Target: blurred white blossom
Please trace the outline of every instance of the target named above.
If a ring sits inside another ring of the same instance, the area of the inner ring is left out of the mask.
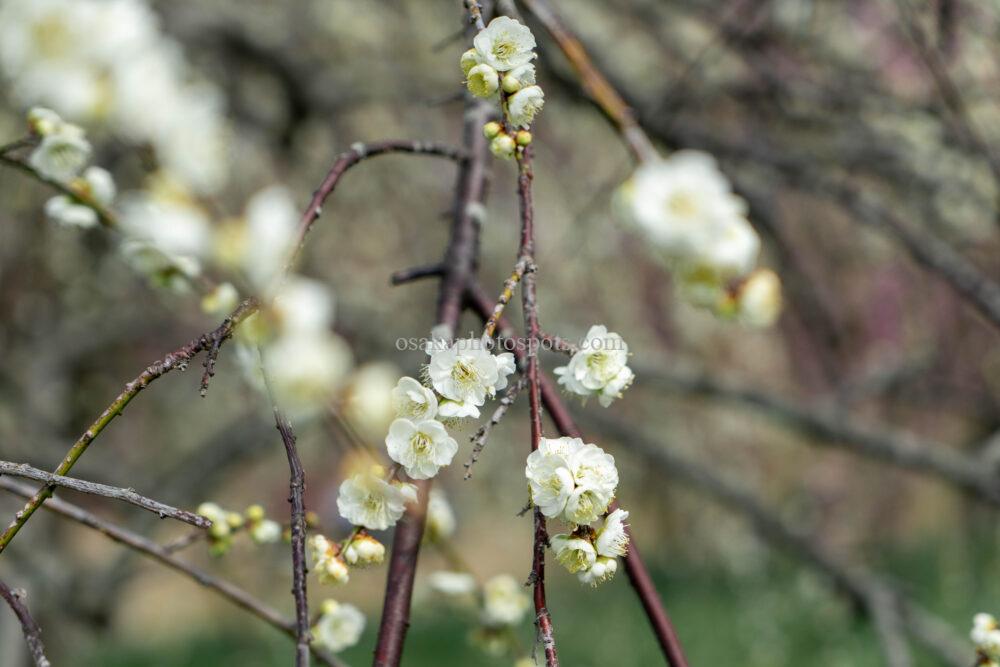
[[[456,518],[452,507],[443,491],[439,487],[435,487],[430,491],[428,503],[425,529],[429,539],[436,540],[451,537],[456,529]]]
[[[513,577],[509,575],[498,575],[486,582],[483,587],[483,606],[482,619],[484,624],[491,627],[515,625],[523,619],[530,606],[530,601],[523,591],[523,586]]]
[[[334,653],[340,652],[357,644],[361,637],[365,626],[365,618],[361,611],[352,605],[328,599],[321,604],[321,615],[312,629],[313,643]]]
[[[435,571],[429,575],[428,582],[432,589],[442,594],[454,596],[469,595],[475,592],[477,588],[476,582],[473,576],[467,573],[447,571]]]

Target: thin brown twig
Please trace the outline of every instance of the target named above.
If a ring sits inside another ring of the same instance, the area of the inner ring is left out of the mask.
[[[412,267],[399,270],[393,273],[390,278],[390,284],[396,286],[423,279],[428,278],[440,277],[444,271],[443,266],[439,263],[429,265]]]
[[[212,522],[206,518],[191,512],[181,510],[138,494],[131,488],[127,489],[54,474],[27,465],[0,460],[0,475],[10,475],[42,482],[49,486],[56,486],[66,488],[83,493],[115,499],[140,507],[158,515],[161,519],[170,518],[204,529],[211,528]]]
[[[41,639],[41,629],[30,613],[23,601],[24,595],[22,591],[12,589],[0,579],[0,595],[7,603],[18,619],[22,627],[22,631],[34,663],[36,667],[50,667],[50,663],[46,657]]]
[[[534,265],[535,240],[534,211],[532,196],[532,151],[528,145],[518,157],[518,192],[520,208],[521,230],[518,265],[523,266],[522,307],[528,346],[525,368],[528,390],[530,421],[530,450],[538,450],[543,433],[541,415],[538,358],[539,336],[540,332],[535,284],[535,272],[526,270]],[[534,507],[534,532],[531,577],[537,634],[543,649],[547,667],[557,667],[559,663],[555,643],[552,619],[547,606],[545,586],[545,551],[548,545],[546,521],[539,508]],[[487,322],[487,327],[496,326],[503,309],[498,302]]]
[[[101,533],[116,542],[145,555],[193,580],[200,585],[218,594],[294,639],[296,638],[296,623],[268,605],[258,600],[241,588],[228,581],[218,578],[179,559],[164,547],[140,535],[99,518],[77,506],[57,498],[52,498],[42,506],[47,510],[80,523]],[[4,478],[0,478],[0,488],[24,498],[32,497],[32,487]],[[332,667],[345,667],[341,661],[312,646],[313,656],[323,664]]]
[[[502,289],[492,313],[484,326],[482,338],[492,338],[499,320],[513,296],[513,292],[526,273],[534,271],[531,257],[521,255],[517,260],[510,276],[504,281]]]
[[[492,430],[497,426],[526,385],[526,378],[522,376],[508,388],[488,421],[479,427],[470,439],[473,445],[469,460],[463,465],[466,469],[464,480],[472,479],[472,468],[479,459],[487,443]]]
[[[193,340],[150,365],[137,377],[126,385],[124,389],[80,437],[70,449],[54,472],[57,475],[66,475],[95,439],[115,417],[119,415],[133,398],[155,380],[175,369],[184,369],[192,358],[218,341],[228,338],[237,325],[257,310],[259,304],[253,299],[247,299],[216,329]],[[35,512],[53,493],[53,486],[47,484],[36,492],[21,511],[17,513],[11,523],[0,537],[0,554],[4,551],[14,537]]]

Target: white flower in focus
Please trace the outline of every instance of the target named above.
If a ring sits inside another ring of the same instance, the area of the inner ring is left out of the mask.
[[[553,440],[542,438],[538,449],[527,456],[526,473],[532,501],[547,518],[555,518],[564,512],[568,500],[574,489],[575,484],[569,461],[567,448],[562,446],[562,440],[572,443],[583,442],[576,439],[567,439]]]
[[[433,419],[416,422],[406,419],[396,419],[390,426],[385,442],[389,456],[394,461],[401,464],[412,479],[428,479],[435,476],[440,468],[449,464],[458,450],[458,445],[454,438],[449,436],[444,425]]]
[[[384,560],[385,554],[385,549],[384,545],[373,537],[365,533],[360,533],[351,540],[344,552],[344,557],[347,563],[351,565],[357,565],[362,567],[381,564]]]
[[[313,638],[313,643],[334,653],[340,652],[357,644],[361,637],[365,626],[365,618],[361,611],[352,605],[328,599],[324,601],[321,607],[321,616],[311,630]]]
[[[313,535],[309,541],[309,546],[313,564],[313,569],[318,572],[318,578],[321,583],[345,584],[349,581],[349,570],[339,551],[339,546],[322,535]]]
[[[443,491],[434,486],[430,493],[428,503],[425,529],[429,539],[433,541],[452,536],[456,529],[456,521],[454,512]]]
[[[483,405],[487,397],[494,396],[498,385],[506,387],[506,375],[501,378],[500,367],[508,368],[506,357],[500,361],[490,353],[484,340],[473,338],[455,340],[452,344],[436,341],[428,344],[427,349],[430,359],[427,370],[433,388],[444,398],[456,403],[457,407],[446,406],[443,401],[438,409],[442,416],[479,416],[478,407]]]
[[[627,367],[628,357],[628,346],[618,333],[610,332],[602,325],[596,325],[591,327],[580,346],[580,350],[574,354],[567,366],[556,368],[554,372],[559,376],[558,383],[573,393],[582,396],[597,396],[601,405],[607,408],[632,382],[635,374]]]
[[[412,484],[392,483],[386,482],[377,474],[378,470],[357,474],[343,481],[340,486],[337,504],[339,513],[351,523],[372,530],[383,530],[395,525],[404,512],[406,503],[416,502],[416,488]]]
[[[44,177],[65,184],[78,175],[90,158],[92,149],[82,129],[72,124],[62,123],[48,134],[44,135],[39,145],[33,150],[28,159],[29,165]]]
[[[612,558],[599,556],[594,563],[589,569],[579,572],[577,576],[582,583],[589,584],[596,587],[597,585],[606,581],[613,577],[618,568],[618,563],[616,559]]]
[[[535,39],[529,28],[509,17],[501,16],[492,20],[486,28],[478,33],[474,39],[474,46],[482,60],[498,71],[504,72],[529,63],[536,56],[533,52],[536,45]]]
[[[438,409],[438,402],[435,393],[411,377],[401,377],[391,392],[391,401],[397,417],[418,420],[431,419],[435,417]]]
[[[629,538],[624,521],[628,518],[629,512],[619,508],[608,515],[605,519],[604,525],[597,533],[595,541],[595,547],[598,555],[611,558],[625,556],[628,550]]]
[[[597,554],[593,544],[589,540],[572,535],[560,534],[552,537],[550,541],[557,560],[571,573],[576,573],[587,570],[596,562]]]
[[[484,606],[482,616],[483,623],[491,627],[515,625],[521,621],[530,606],[530,599],[523,593],[523,588],[511,575],[498,575],[485,583],[483,587],[483,598]]]
[[[749,275],[740,287],[736,297],[736,312],[739,320],[752,327],[764,328],[772,325],[777,319],[780,314],[782,305],[781,282],[777,274],[768,269],[758,269]]]
[[[544,107],[544,93],[538,85],[532,85],[521,89],[508,99],[508,117],[513,126],[526,128],[532,123],[536,115]]]
[[[282,527],[278,522],[268,519],[253,522],[249,530],[250,537],[256,544],[266,544],[278,542],[281,538],[282,534]]]
[[[444,595],[455,596],[469,595],[475,592],[477,588],[476,582],[473,576],[467,573],[446,571],[435,571],[428,576],[428,583],[432,589]]]
[[[977,650],[988,658],[995,660],[1000,659],[1000,625],[992,614],[980,613],[974,616],[972,629],[970,633],[970,637]]]
[[[535,69],[534,65],[529,63],[514,69],[504,75],[502,81],[502,86],[505,92],[509,94],[515,93],[525,87],[536,83]]]
[[[547,518],[561,517],[574,524],[589,524],[603,514],[614,497],[618,482],[618,474],[613,458],[596,445],[583,443],[581,439],[564,437],[557,439],[542,438],[538,449],[528,456],[526,470],[532,501]]]
[[[492,67],[486,64],[480,64],[473,67],[467,74],[467,87],[470,92],[477,97],[484,98],[488,98],[496,94],[499,88],[499,76],[496,70]]]

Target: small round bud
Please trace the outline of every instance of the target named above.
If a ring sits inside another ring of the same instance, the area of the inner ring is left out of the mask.
[[[362,534],[356,537],[351,547],[356,550],[357,558],[361,565],[377,565],[383,562],[385,555],[385,547],[380,542],[370,535]]]
[[[263,507],[257,503],[248,507],[245,512],[246,519],[251,522],[258,522],[265,518],[265,511]]]
[[[314,528],[319,527],[320,519],[317,513],[311,510],[307,510],[304,517],[307,528]]]
[[[524,130],[520,130],[516,133],[515,137],[517,145],[522,146],[526,146],[530,144],[533,138],[531,132]]]
[[[63,123],[62,118],[55,112],[49,109],[41,107],[34,107],[27,113],[27,119],[30,130],[35,134],[41,136],[45,136],[54,133]]]
[[[502,132],[502,127],[499,122],[494,121],[490,121],[483,125],[483,133],[486,138],[492,139],[498,135]]]
[[[762,328],[770,326],[776,321],[780,314],[782,306],[782,294],[780,278],[772,271],[768,269],[758,269],[748,276],[737,292],[735,307],[737,316],[747,325]]]
[[[490,148],[491,152],[496,156],[502,158],[509,158],[513,156],[516,146],[514,139],[506,134],[500,134],[491,141]]]
[[[349,580],[349,570],[344,560],[339,557],[333,557],[326,561],[323,568],[319,574],[321,583],[347,584]]]
[[[480,64],[472,68],[467,75],[467,86],[469,91],[474,95],[481,98],[488,98],[494,95],[499,88],[499,76],[496,70],[485,64]]]
[[[282,536],[282,526],[275,521],[264,519],[254,523],[250,530],[251,539],[258,544],[269,544],[278,542]]]
[[[226,516],[226,523],[232,528],[239,528],[243,526],[244,522],[244,517],[240,514],[236,512],[228,512]]]
[[[340,604],[336,601],[331,599],[327,599],[322,602],[320,609],[323,615],[328,615],[336,613],[340,606]]]
[[[522,88],[522,82],[515,76],[510,73],[504,75],[501,86],[502,84],[503,91],[509,94],[512,94],[518,91]]]
[[[474,49],[470,49],[463,53],[460,59],[460,65],[465,76],[468,77],[470,70],[477,65],[480,64],[480,59],[476,50]]]

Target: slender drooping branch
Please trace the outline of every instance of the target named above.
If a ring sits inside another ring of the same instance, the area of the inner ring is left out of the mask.
[[[285,448],[290,470],[290,487],[292,559],[293,565],[293,591],[296,611],[296,640],[297,646],[296,667],[308,667],[311,637],[306,584],[307,570],[305,552],[306,529],[304,496],[305,486],[305,474],[296,448],[296,439],[290,423],[275,405],[274,412],[275,422]]]
[[[256,300],[248,299],[240,304],[236,310],[215,330],[202,335],[150,365],[137,377],[126,385],[124,389],[80,437],[70,449],[53,474],[65,476],[95,439],[117,415],[121,414],[130,401],[152,382],[173,370],[185,367],[200,352],[231,336],[233,331],[243,320],[256,311],[258,306]],[[52,496],[54,485],[46,484],[33,495],[0,537],[0,554],[4,551],[13,538],[39,507]]]
[[[864,456],[888,462],[894,465],[937,477],[993,504],[1000,504],[1000,482],[983,463],[944,444],[922,441],[911,434],[884,428],[862,427],[836,411],[797,404],[782,398],[754,389],[743,388],[702,374],[671,370],[638,367],[636,371],[652,388],[689,395],[697,395],[748,406],[823,443],[841,446]]]
[[[386,140],[377,142],[352,144],[349,150],[339,155],[316,191],[300,219],[299,226],[292,250],[286,262],[284,273],[288,273],[301,253],[304,246],[306,237],[316,221],[322,213],[322,206],[335,189],[344,173],[357,164],[369,158],[392,153],[407,153],[439,157],[463,163],[467,155],[465,151],[448,145],[432,142],[409,140]]]
[[[140,507],[156,514],[161,518],[171,518],[204,529],[211,528],[212,522],[206,518],[188,511],[178,509],[143,496],[132,490],[53,474],[27,465],[4,461],[0,461],[0,475],[10,475],[42,482],[49,486],[56,486],[66,488],[83,493],[115,499]]]
[[[625,567],[632,587],[638,596],[663,653],[671,667],[688,667],[678,636],[657,592],[640,553],[634,536],[629,528],[630,546],[625,559]],[[556,386],[542,375],[539,379],[542,400],[547,413],[555,424],[560,435],[570,437],[583,437],[569,413]],[[495,306],[490,297],[478,283],[470,283],[466,295],[467,305],[484,320],[488,319]],[[515,342],[510,347],[520,363],[524,363],[525,353],[521,346],[516,344],[515,332],[509,322],[502,318],[498,323],[498,330],[502,336]]]
[[[532,258],[521,254],[518,259],[511,274],[505,281],[493,311],[484,326],[483,333],[483,338],[491,338],[495,332],[498,322],[506,307],[512,299],[514,290],[527,272],[535,270],[531,263]]]
[[[44,509],[77,522],[97,531],[114,541],[144,555],[189,578],[204,587],[218,594],[294,639],[297,637],[295,622],[234,584],[214,576],[181,560],[167,549],[143,536],[106,521],[75,505],[56,498],[52,498],[43,505]],[[0,478],[0,489],[24,498],[32,497],[32,487],[4,478]],[[345,667],[343,662],[313,647],[312,653],[321,663],[330,667]]]
[[[24,636],[34,663],[36,667],[50,667],[50,663],[44,654],[44,647],[40,637],[41,630],[22,600],[23,594],[19,591],[12,589],[0,579],[0,596],[5,600],[20,622]]]
[[[526,268],[534,266],[535,239],[534,214],[532,195],[532,152],[529,145],[518,157],[518,189],[521,223],[521,235],[517,266],[523,266],[522,306],[526,332],[527,348],[525,367],[525,375],[527,380],[530,418],[530,451],[538,450],[542,436],[541,407],[538,360],[540,337],[534,271]],[[545,587],[545,551],[548,546],[548,537],[545,519],[537,505],[533,511],[534,523],[534,533],[531,578],[537,633],[544,652],[547,667],[556,667],[559,663],[554,639],[552,619],[547,606]],[[495,328],[504,307],[499,303],[494,307],[486,326]],[[519,275],[516,270],[512,276]],[[509,291],[505,285],[505,294]]]
[[[902,624],[913,638],[954,667],[968,667],[969,650],[961,640],[944,628],[941,621],[873,573],[859,566],[845,562],[798,528],[787,522],[750,491],[718,474],[715,470],[691,460],[653,438],[643,434],[615,419],[599,415],[588,415],[586,419],[608,436],[619,440],[633,452],[654,465],[666,475],[707,494],[731,511],[746,518],[762,538],[794,554],[825,575],[860,608],[873,615],[885,612],[884,607],[891,600]]]
[[[492,430],[497,426],[526,385],[526,378],[522,376],[508,388],[488,421],[478,428],[470,439],[473,445],[472,451],[469,460],[463,465],[466,469],[464,479],[469,480],[472,476],[472,468],[478,460],[487,443]]]

